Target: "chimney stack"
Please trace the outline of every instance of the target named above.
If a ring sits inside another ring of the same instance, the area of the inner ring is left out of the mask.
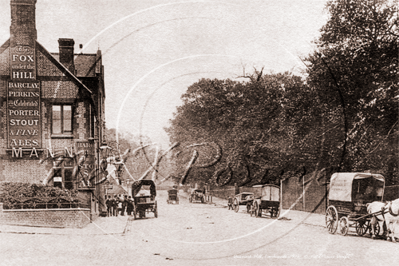
[[[59,59],[60,63],[64,65],[72,74],[75,74],[74,57],[74,45],[75,43],[73,39],[61,38],[58,40],[59,44]]]
[[[35,19],[35,10],[36,0],[10,0],[11,10],[11,22],[10,31],[11,47],[20,46],[28,46],[33,47],[35,42],[37,39],[37,35]]]

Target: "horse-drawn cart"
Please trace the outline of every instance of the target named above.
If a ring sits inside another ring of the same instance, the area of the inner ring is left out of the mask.
[[[248,213],[250,211],[251,207],[254,197],[254,193],[248,192],[243,192],[236,195],[235,196],[233,202],[233,208],[235,212],[238,212],[239,210],[239,206],[241,205],[245,205]]]
[[[156,219],[158,217],[157,202],[155,199],[156,195],[156,189],[154,181],[150,180],[138,180],[140,181],[135,181],[132,185],[133,207],[133,211],[134,219],[139,218],[145,218],[147,213],[153,212]]]
[[[367,204],[376,201],[382,201],[385,187],[385,180],[383,176],[379,174],[363,173],[336,173],[331,176],[328,204],[325,218],[328,231],[333,234],[339,229],[339,232],[345,236],[348,232],[350,227],[355,227],[357,235],[361,236],[372,231],[371,220],[374,216],[381,214],[381,212],[371,213],[367,213]],[[379,223],[375,223],[375,229],[377,236],[380,230]]]
[[[270,213],[270,217],[279,217],[280,197],[280,187],[276,185],[268,184],[264,184],[266,185],[261,185],[253,186],[253,188],[260,188],[260,195],[257,195],[253,201],[250,212],[251,216],[260,217],[262,216],[262,213]]]

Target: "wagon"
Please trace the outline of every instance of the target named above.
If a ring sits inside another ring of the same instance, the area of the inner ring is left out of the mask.
[[[156,195],[156,189],[154,181],[150,180],[140,180],[133,183],[132,185],[133,207],[133,211],[134,219],[139,218],[145,218],[147,213],[153,212],[156,219],[158,217],[157,202],[155,199]]]
[[[239,206],[241,205],[245,205],[248,213],[250,211],[251,207],[254,197],[254,193],[250,192],[243,192],[236,195],[235,196],[233,202],[233,208],[235,212],[238,212],[239,210]]]
[[[168,196],[167,203],[170,204],[179,204],[178,190],[176,189],[170,189],[172,190],[168,190]]]
[[[382,201],[385,187],[385,180],[383,176],[379,174],[363,173],[335,173],[331,176],[328,202],[328,206],[325,217],[327,230],[332,234],[336,233],[339,224],[339,231],[342,235],[346,235],[351,227],[355,228],[357,235],[362,236],[369,231],[371,234],[371,225],[370,221],[374,214],[369,214],[367,211],[367,204],[375,201]],[[379,234],[380,228],[378,222],[375,227],[377,236]]]
[[[193,189],[189,197],[189,202],[199,202],[204,203],[205,201],[205,193],[204,195],[203,190],[199,189]]]
[[[276,185],[270,184],[266,184],[262,185],[253,186],[253,188],[257,188],[260,189],[260,195],[255,197],[252,204],[250,212],[251,216],[260,217],[264,214],[269,213],[271,217],[279,217],[280,197],[280,187]]]

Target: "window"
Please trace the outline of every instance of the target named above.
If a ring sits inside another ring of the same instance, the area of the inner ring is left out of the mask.
[[[72,106],[70,105],[53,105],[52,108],[52,133],[55,134],[72,134]]]
[[[74,189],[75,185],[75,180],[72,179],[73,170],[74,164],[74,160],[71,158],[65,158],[63,162],[58,167],[54,169],[54,178],[53,176],[54,187],[58,187],[62,189],[66,189],[70,190]]]

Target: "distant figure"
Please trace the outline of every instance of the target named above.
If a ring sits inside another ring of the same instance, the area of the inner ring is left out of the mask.
[[[122,203],[121,214],[121,216],[124,216],[127,206],[127,197],[128,196],[124,195]]]
[[[111,196],[106,195],[105,198],[106,198],[106,202],[104,203],[106,203],[107,211],[107,217],[112,216],[112,201]]]
[[[130,195],[129,197],[128,195],[127,204],[127,213],[130,217],[132,215],[133,209],[134,208],[133,204],[133,200]]]
[[[231,209],[232,211],[233,207],[233,199],[230,195],[228,198],[228,210],[230,210]]]
[[[117,195],[115,195],[113,201],[113,216],[118,216],[118,205],[119,201]]]

